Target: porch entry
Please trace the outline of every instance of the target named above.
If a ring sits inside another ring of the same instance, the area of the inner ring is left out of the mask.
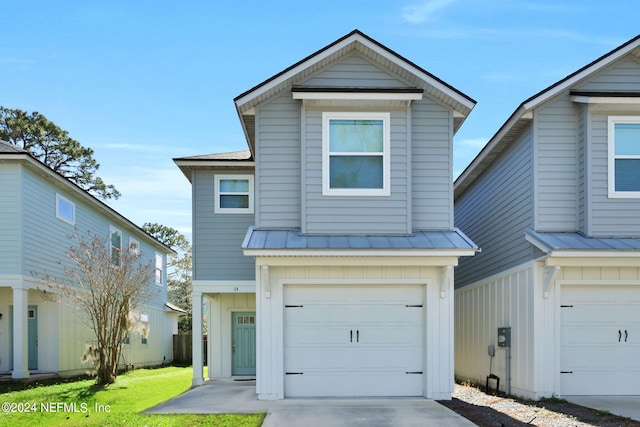
[[[38,338],[37,315],[37,305],[29,305],[27,310],[28,320],[27,324],[28,344],[28,370],[38,370]],[[10,346],[11,368],[13,369],[13,323],[13,304],[10,307],[9,325],[10,333]]]
[[[256,312],[232,312],[232,376],[254,376],[256,373],[256,326],[255,322],[256,316]]]

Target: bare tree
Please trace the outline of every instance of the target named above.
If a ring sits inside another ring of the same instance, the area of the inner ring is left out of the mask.
[[[117,375],[117,364],[121,354],[123,342],[128,333],[136,327],[136,312],[141,305],[152,298],[155,287],[151,286],[154,271],[151,263],[143,263],[139,249],[132,247],[127,250],[114,250],[107,238],[88,232],[85,236],[71,236],[76,243],[68,248],[66,254],[71,261],[69,266],[64,267],[65,275],[69,283],[50,278],[45,279],[45,284],[60,294],[70,298],[74,305],[86,314],[89,325],[95,336],[95,340],[87,346],[83,360],[93,362],[97,384],[109,384],[114,382]]]

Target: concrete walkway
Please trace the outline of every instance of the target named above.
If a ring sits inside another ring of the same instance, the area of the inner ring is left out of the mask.
[[[347,426],[424,426],[467,427],[476,425],[433,400],[418,398],[350,399],[288,399],[276,401],[258,401],[255,391],[255,382],[210,381],[201,386],[197,387],[167,402],[145,411],[145,413],[167,414],[172,413],[233,413],[240,414],[245,413],[268,412],[262,427],[275,427],[302,426],[306,427]]]
[[[583,406],[603,411],[607,411],[612,414],[629,418],[640,421],[640,396],[563,396],[568,401]]]

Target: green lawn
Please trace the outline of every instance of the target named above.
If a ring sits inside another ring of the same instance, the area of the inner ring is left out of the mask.
[[[0,425],[13,427],[26,426],[174,426],[188,427],[193,426],[236,426],[257,427],[261,425],[265,414],[237,415],[145,415],[139,413],[189,390],[191,383],[191,368],[168,367],[159,369],[140,369],[119,376],[115,384],[104,387],[96,387],[93,380],[82,380],[49,384],[31,383],[27,385],[20,383],[0,383],[0,403],[2,407],[0,414]]]

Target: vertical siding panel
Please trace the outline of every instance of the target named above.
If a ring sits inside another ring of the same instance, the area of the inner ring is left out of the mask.
[[[20,220],[21,216],[20,175],[22,170],[21,166],[15,163],[1,163],[0,168],[0,241],[0,270],[5,274],[20,274],[21,261],[20,234],[21,227]]]

